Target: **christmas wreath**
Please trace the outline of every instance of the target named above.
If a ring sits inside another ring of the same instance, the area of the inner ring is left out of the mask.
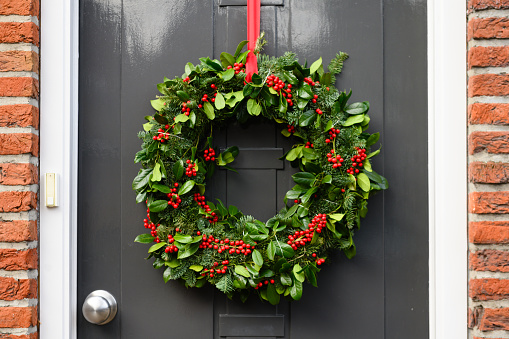
[[[381,151],[371,152],[370,147],[378,141],[379,133],[369,134],[365,132],[369,124],[369,102],[347,103],[352,93],[340,92],[334,86],[335,78],[341,71],[348,54],[338,53],[328,66],[328,73],[323,67],[321,58],[308,66],[299,64],[294,52],[275,58],[257,53],[259,72],[252,75],[251,82],[246,82],[245,65],[248,51],[242,52],[246,42],[242,42],[234,54],[221,53],[219,61],[201,57],[199,65],[185,64],[185,75],[156,85],[162,95],[150,102],[157,113],[147,117],[139,136],[143,141],[142,148],[134,157],[143,167],[133,181],[133,188],[137,193],[136,202],[147,204],[147,215],[143,225],[151,232],[137,236],[135,242],[154,243],[148,251],[156,269],[164,268],[163,281],[181,279],[187,287],[201,287],[208,281],[230,297],[238,292],[243,302],[252,292],[273,304],[278,304],[282,295],[297,300],[301,299],[304,281],[317,286],[316,275],[332,250],[341,249],[349,259],[355,255],[354,232],[367,212],[367,200],[373,193],[388,188],[387,180],[372,170],[370,159]],[[244,123],[253,117],[269,119],[282,126],[282,135],[297,141],[283,157],[301,170],[292,176],[296,185],[283,197],[286,207],[265,223],[245,214],[234,206],[226,206],[219,200],[205,201],[206,180],[212,176],[217,165],[232,170],[239,148],[232,146],[221,151],[213,143],[213,132],[234,120]]]

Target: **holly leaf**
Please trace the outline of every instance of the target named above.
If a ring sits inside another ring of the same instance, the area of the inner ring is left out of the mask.
[[[234,77],[235,73],[235,72],[233,68],[231,68],[221,73],[224,82],[231,80]]]
[[[235,265],[235,273],[236,273],[244,277],[249,278],[250,278],[250,275],[246,267],[245,267],[241,265]]]
[[[285,273],[281,273],[280,279],[282,284],[287,286],[291,286],[292,284],[292,280],[289,274]]]
[[[187,258],[188,257],[194,254],[199,248],[199,243],[189,243],[191,244],[186,244],[183,249],[179,250],[177,257],[179,259]]]
[[[312,74],[316,72],[322,64],[322,59],[321,57],[311,65],[310,70],[310,74]]]
[[[184,183],[181,187],[178,192],[179,197],[180,196],[189,192],[190,191],[191,191],[195,184],[195,181],[193,180],[188,180],[188,181]]]
[[[276,246],[274,242],[272,240],[267,247],[267,255],[270,260],[274,260],[274,259],[276,252]]]
[[[261,267],[263,264],[264,263],[263,258],[261,254],[258,250],[254,249],[252,253],[252,257],[255,264]]]
[[[360,173],[357,177],[357,183],[362,190],[366,192],[369,192],[370,188],[370,181],[367,175],[363,173]]]
[[[347,106],[344,110],[347,113],[351,115],[352,115],[362,114],[368,112],[370,105],[369,107],[369,102],[356,102],[358,103],[353,103]]]
[[[145,244],[152,243],[154,240],[156,238],[149,234],[140,234],[142,235],[138,235],[135,239],[134,242],[143,243]]]
[[[176,179],[178,180],[183,176],[184,170],[184,164],[182,159],[181,159],[175,163],[173,167],[173,173]]]
[[[293,285],[290,289],[290,296],[295,300],[300,300],[302,296],[303,289],[302,282],[295,280]]]
[[[240,54],[244,46],[248,44],[248,41],[246,40],[242,41],[241,41],[237,47],[236,51],[234,55],[234,58],[238,58],[238,57]]]
[[[277,293],[276,288],[274,284],[269,284],[267,287],[267,298],[269,302],[273,305],[277,305],[280,301],[280,295]]]
[[[167,185],[157,184],[152,184],[152,188],[155,189],[156,189],[161,192],[167,194],[172,192],[170,187],[166,186]]]
[[[363,114],[359,114],[359,115],[350,116],[346,121],[341,124],[346,127],[348,126],[351,126],[355,124],[360,123],[364,121],[364,116]]]
[[[164,282],[166,283],[170,280],[171,276],[171,272],[172,268],[170,267],[169,267],[164,271],[163,276]]]
[[[222,52],[220,56],[220,60],[223,67],[226,68],[228,67],[226,66],[234,66],[235,60],[234,56],[226,52]]]
[[[300,282],[304,282],[305,278],[305,274],[304,274],[303,270],[299,264],[295,264],[293,267],[293,274],[298,281]]]
[[[150,212],[155,212],[155,213],[163,211],[168,205],[168,201],[164,200],[157,200],[152,202],[148,205]]]
[[[167,245],[167,243],[163,242],[159,242],[161,243],[157,243],[153,245],[149,248],[148,253],[151,253]]]
[[[137,190],[141,189],[148,184],[152,171],[151,167],[146,169],[141,169],[138,174],[133,181],[133,182],[132,186],[133,190]]]
[[[197,272],[201,272],[199,271],[203,270],[203,266],[199,265],[191,265],[189,268],[189,269],[194,271]]]
[[[205,113],[209,119],[210,120],[214,120],[215,116],[214,108],[210,102],[205,102],[203,108]]]
[[[249,114],[254,116],[258,116],[261,112],[262,109],[258,102],[254,99],[249,99],[247,103],[247,109]]]
[[[151,105],[156,111],[160,111],[165,107],[164,103],[166,103],[161,99],[154,99],[156,100],[151,100]]]
[[[329,215],[329,219],[330,218],[336,221],[341,221],[343,218],[345,214],[344,214],[336,213],[338,214],[333,214]]]
[[[316,119],[318,115],[317,114],[316,112],[312,110],[308,110],[301,115],[299,119],[299,125],[302,127],[308,126],[312,124]]]
[[[186,244],[192,242],[193,239],[192,236],[188,235],[185,235],[177,233],[174,237],[175,241],[179,241],[177,242]]]
[[[379,139],[380,137],[380,133],[377,132],[369,136],[369,137],[366,142],[366,147],[368,147],[375,144]]]
[[[293,179],[297,184],[306,186],[308,187],[312,185],[315,179],[315,177],[312,173],[306,172],[300,172],[293,175],[292,176]]]
[[[222,94],[218,92],[216,97],[215,98],[215,105],[216,109],[220,110],[224,108],[225,106],[225,100]]]
[[[276,255],[283,256],[287,258],[293,257],[295,254],[295,253],[292,247],[289,245],[288,244],[279,242],[280,243],[276,244]]]
[[[188,121],[190,119],[189,116],[188,116],[184,114],[180,114],[176,116],[174,121],[176,122],[174,123],[184,122]]]

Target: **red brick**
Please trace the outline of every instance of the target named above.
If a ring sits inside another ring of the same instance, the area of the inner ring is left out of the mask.
[[[34,333],[33,333],[25,335],[4,334],[0,334],[0,339],[38,339],[38,333],[36,332]]]
[[[501,67],[509,65],[509,46],[491,47],[486,47],[479,46],[471,48],[468,52],[468,64],[469,68],[476,67]]]
[[[502,192],[473,192],[469,193],[469,202],[468,207],[470,213],[483,214],[500,214],[509,213],[509,192],[506,191]]]
[[[0,77],[0,96],[11,97],[32,97],[37,99],[39,96],[39,83],[36,79],[29,77]]]
[[[468,23],[468,38],[469,40],[473,38],[478,39],[505,38],[509,38],[509,18],[501,17],[492,17],[488,18],[471,19]]]
[[[15,220],[17,221],[10,221],[0,222],[0,241],[7,242],[11,242],[32,241],[37,240],[38,236],[37,231],[37,221]]]
[[[11,71],[18,71],[39,72],[39,57],[37,53],[32,51],[8,51],[4,52],[0,52],[0,71],[4,72]]]
[[[468,81],[468,97],[483,96],[500,96],[509,95],[509,75],[504,74],[500,75],[494,74],[481,74],[479,75],[471,76]]]
[[[495,103],[497,104],[485,103],[474,103],[468,107],[469,124],[481,124],[504,125],[509,125],[509,104],[503,104]]]
[[[0,277],[0,299],[12,301],[12,300],[31,299],[37,298],[37,280],[33,279],[22,279],[6,278]]]
[[[469,178],[470,182],[476,183],[497,184],[502,184],[509,183],[509,163],[487,162],[488,163],[478,162],[474,162],[469,164]],[[0,166],[1,169],[1,163]]]
[[[477,324],[478,319],[479,319],[482,314],[482,307],[475,307],[472,309],[468,308],[468,328],[474,328]]]
[[[18,105],[8,105],[0,106],[0,127],[25,127],[32,126],[37,129],[39,126],[39,109],[31,105],[25,104],[20,104]]]
[[[37,319],[38,319],[36,307],[0,307],[0,328],[26,328],[37,325]]]
[[[34,155],[34,156],[38,156],[39,148],[39,139],[37,135],[30,133],[11,133],[7,134],[0,134],[0,154],[4,155],[15,154],[23,154],[30,153]]]
[[[479,324],[478,328],[482,331],[505,330],[509,330],[509,308],[505,308],[493,309],[488,308],[484,310],[483,315],[481,319],[479,320]]]
[[[27,211],[37,208],[37,194],[33,192],[11,192],[0,192],[0,212],[16,212]]]
[[[505,154],[509,153],[509,132],[494,131],[486,132],[476,131],[478,132],[472,132],[469,136],[469,153],[471,154],[478,153],[484,151],[495,154]]]
[[[469,242],[476,244],[509,244],[509,221],[481,221],[477,222],[469,222]]]
[[[7,185],[19,185],[38,184],[38,170],[36,166],[32,164],[22,163],[0,163],[0,184]]]
[[[509,0],[469,0],[468,3],[468,8],[471,9],[479,10],[492,9],[504,9],[509,8]]]
[[[0,0],[0,15],[22,15],[39,16],[39,0]]]
[[[486,279],[471,279],[469,282],[469,295],[472,299],[477,301],[482,300],[482,301],[491,300],[501,300],[509,298],[509,280],[488,278]]]
[[[478,271],[506,272],[509,272],[509,252],[505,251],[497,250],[486,249],[469,253],[469,265],[470,269]]]
[[[32,43],[39,46],[39,27],[35,23],[31,22],[18,23],[12,22],[0,22],[0,43],[18,43],[23,42],[28,43]]]
[[[0,249],[0,269],[3,269],[11,271],[17,270],[21,270],[36,269],[38,266],[38,255],[36,249],[23,250],[7,249]]]

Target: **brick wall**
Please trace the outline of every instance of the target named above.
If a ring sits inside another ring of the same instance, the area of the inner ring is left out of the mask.
[[[468,0],[468,94],[469,206],[469,325],[471,338],[509,338],[509,74],[509,0]]]
[[[0,339],[37,339],[38,311],[38,202],[39,111],[38,107],[39,85],[39,0],[0,0]]]

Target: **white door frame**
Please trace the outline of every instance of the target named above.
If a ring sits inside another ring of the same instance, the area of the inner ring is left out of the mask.
[[[429,310],[431,339],[467,338],[467,197],[466,46],[466,0],[428,0],[428,109],[429,143]],[[79,17],[77,0],[41,0],[41,110],[40,167],[41,177],[48,172],[58,173],[60,183],[60,206],[54,208],[40,207],[40,339],[76,339],[76,318],[82,315],[77,310],[82,308],[77,303],[77,178],[78,57]],[[455,175],[451,176],[442,168],[449,168],[451,163],[455,164]],[[41,183],[41,198],[45,193],[45,188]]]

